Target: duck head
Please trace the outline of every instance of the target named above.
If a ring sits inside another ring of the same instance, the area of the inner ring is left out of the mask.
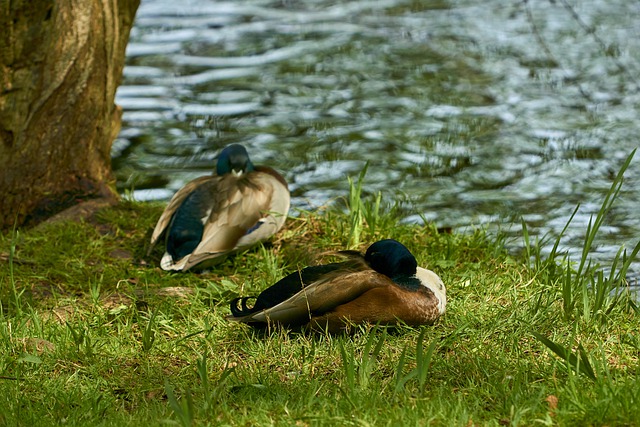
[[[372,244],[367,250],[364,258],[372,269],[393,279],[404,277],[411,277],[416,275],[417,265],[416,259],[406,247],[398,241],[391,239],[385,239]]]
[[[366,261],[372,269],[391,278],[397,284],[407,289],[415,291],[423,287],[430,289],[437,299],[437,308],[440,315],[444,314],[446,303],[446,289],[440,277],[434,272],[417,266],[417,262],[415,258],[407,248],[398,241],[391,239],[385,239],[372,244],[368,249],[364,257]]]
[[[254,167],[244,146],[237,144],[231,144],[223,149],[219,156],[216,171],[217,175],[222,176],[231,173],[237,176],[254,171]]]

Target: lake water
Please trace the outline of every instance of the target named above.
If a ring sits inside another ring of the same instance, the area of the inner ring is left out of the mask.
[[[309,208],[339,202],[348,192],[347,176],[356,177],[367,161],[370,167],[365,180],[368,197],[379,191],[388,203],[398,202],[406,222],[434,221],[437,225],[462,230],[480,226],[521,235],[520,218],[524,218],[533,236],[558,236],[578,204],[580,208],[563,242],[566,249],[579,255],[589,218],[596,214],[621,164],[640,143],[640,3],[626,0],[448,1],[404,1],[252,0],[234,2],[142,0],[131,35],[123,83],[116,97],[124,112],[122,131],[113,148],[113,162],[121,192],[132,190],[134,198],[166,200],[187,181],[212,171],[218,151],[232,142],[246,145],[254,163],[271,165],[284,174],[289,183],[294,207]],[[628,168],[622,191],[599,236],[593,257],[607,264],[621,245],[631,249],[640,239],[640,152]]]

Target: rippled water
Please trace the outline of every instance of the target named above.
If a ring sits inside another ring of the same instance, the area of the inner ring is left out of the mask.
[[[122,131],[113,148],[113,161],[121,191],[132,189],[138,199],[167,199],[188,180],[211,171],[220,148],[235,141],[246,145],[255,163],[267,163],[283,172],[290,184],[294,206],[306,208],[334,202],[348,192],[347,176],[356,176],[367,161],[371,165],[365,181],[369,194],[381,191],[386,201],[399,203],[407,221],[420,222],[425,218],[444,227],[464,229],[478,225],[520,231],[519,218],[523,216],[532,234],[557,236],[577,205],[581,205],[564,242],[569,250],[579,252],[590,216],[596,213],[622,162],[638,145],[640,97],[640,3],[625,0],[543,1],[404,1],[252,0],[235,2],[142,0],[127,52],[124,83],[116,98],[125,111]],[[626,172],[625,184],[596,246],[595,257],[609,261],[621,245],[632,247],[640,238],[640,153]]]

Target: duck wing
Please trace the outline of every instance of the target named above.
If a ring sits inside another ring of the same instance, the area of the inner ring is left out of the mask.
[[[293,296],[304,288],[311,284],[322,281],[329,281],[331,277],[351,271],[355,271],[366,268],[365,262],[359,262],[355,261],[350,261],[307,267],[301,270],[291,273],[260,293],[258,297],[253,296],[236,298],[230,304],[232,314],[236,317],[241,317],[267,309],[283,302]],[[252,308],[247,307],[247,301],[256,299]],[[241,308],[237,307],[240,303]]]
[[[205,260],[221,256],[240,248],[250,245],[266,238],[275,233],[283,225],[289,206],[289,194],[286,188],[286,210],[280,213],[271,213],[274,196],[281,191],[282,185],[270,176],[262,173],[252,173],[239,177],[232,175],[227,175],[220,177],[210,192],[209,197],[211,207],[205,222],[201,240],[193,252],[174,264],[173,269],[181,269],[185,270]],[[252,234],[254,230],[261,230],[250,239],[248,235]],[[269,218],[269,214],[273,217],[274,221],[267,221],[263,218]],[[273,215],[278,215],[277,222]]]
[[[203,184],[217,178],[216,176],[203,176],[191,181],[178,191],[174,195],[160,217],[151,236],[150,245],[147,254],[148,256],[152,249],[168,227],[174,214],[187,197]]]
[[[337,275],[326,275],[321,279],[310,284],[282,302],[261,311],[240,317],[229,317],[230,320],[248,323],[265,323],[272,322],[290,326],[298,326],[306,324],[314,317],[329,312],[340,306],[356,299],[368,291],[372,289],[389,285],[390,279],[385,276],[370,269]]]
[[[258,242],[266,239],[273,235],[281,229],[286,219],[290,206],[290,194],[286,183],[282,177],[271,168],[261,167],[256,167],[257,172],[250,175],[254,184],[259,188],[268,190],[261,190],[261,192],[269,194],[268,200],[263,201],[268,205],[264,208],[261,208],[260,217],[256,222],[247,229],[245,234],[236,242],[236,248],[250,246]],[[253,209],[250,205],[248,208]]]

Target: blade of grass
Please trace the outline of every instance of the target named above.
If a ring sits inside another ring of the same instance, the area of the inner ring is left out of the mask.
[[[345,377],[346,386],[351,390],[355,389],[356,364],[355,359],[353,352],[347,353],[347,352],[342,341],[338,341],[338,348],[339,348],[343,364],[343,370]]]
[[[363,212],[364,208],[362,198],[362,188],[368,167],[368,162],[367,162],[360,173],[356,184],[354,183],[351,177],[348,178],[349,186],[349,201],[350,231],[348,243],[348,249],[353,249],[358,247],[360,242],[361,236],[363,229]]]
[[[569,366],[573,368],[576,373],[582,373],[592,380],[596,380],[596,376],[585,351],[580,343],[578,347],[579,353],[579,357],[569,349],[559,344],[554,342],[540,334],[532,331],[532,335],[558,356],[567,362]]]
[[[635,154],[636,150],[635,148],[628,156],[615,177],[608,192],[606,193],[605,198],[599,211],[594,220],[590,220],[588,225],[579,266],[576,273],[580,276],[587,261],[589,252],[590,252],[595,238],[606,216],[609,212],[614,202],[617,198],[620,192],[622,186],[624,173],[630,164]]]
[[[155,320],[159,310],[159,305],[152,313],[143,331],[142,338],[142,346],[144,351],[146,352],[150,351],[153,346],[155,339],[156,334],[155,329],[156,324]]]
[[[394,398],[396,394],[403,390],[407,382],[413,378],[417,375],[417,370],[411,370],[407,375],[403,374],[406,358],[407,348],[406,344],[403,348],[401,355],[398,361],[396,366],[395,379],[395,385],[393,393]]]
[[[422,342],[426,333],[426,327],[421,333],[419,339],[420,351],[417,351],[417,361],[418,383],[421,394],[424,394],[426,384],[427,376],[429,372],[431,366],[432,358],[437,342],[436,340],[432,340],[427,349],[423,355],[423,349]]]
[[[194,413],[193,402],[190,395],[187,394],[184,402],[179,402],[174,393],[174,388],[169,384],[168,380],[165,380],[165,392],[171,408],[174,413],[183,427],[189,427],[193,425],[194,417]]]

